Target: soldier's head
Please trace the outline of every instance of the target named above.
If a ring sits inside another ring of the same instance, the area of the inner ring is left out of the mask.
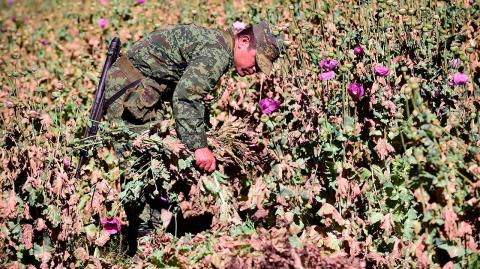
[[[242,77],[246,75],[250,75],[256,73],[256,58],[255,60],[256,52],[256,42],[252,26],[251,26],[244,29],[235,35],[234,56],[235,69]]]
[[[271,34],[267,23],[263,21],[247,28],[246,28],[235,35],[234,60],[236,70],[241,76],[250,75],[260,71],[268,75],[270,74],[273,66],[273,62],[277,59],[280,53],[283,43],[282,37],[278,38],[275,37]]]

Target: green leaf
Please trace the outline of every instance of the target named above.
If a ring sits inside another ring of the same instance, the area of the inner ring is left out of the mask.
[[[51,242],[49,238],[50,237],[44,236],[42,245],[39,245],[35,243],[33,247],[33,251],[35,258],[39,261],[41,261],[44,256],[45,258],[45,255],[51,255],[51,252],[55,251],[53,250],[55,249],[51,246]]]
[[[188,167],[188,163],[185,160],[181,159],[178,162],[178,166],[180,170],[180,171],[184,170]]]
[[[206,179],[202,181],[203,185],[206,189],[208,191],[213,194],[215,194],[219,193],[220,190],[219,185],[218,187],[216,183],[209,179]]]
[[[53,227],[57,227],[61,222],[61,212],[59,208],[54,205],[49,205],[47,209],[42,212],[46,215],[46,218],[52,223]]]
[[[341,242],[339,239],[329,237],[329,239],[325,245],[327,247],[333,250],[338,250],[336,251],[340,250],[340,246]]]
[[[281,184],[279,188],[279,195],[285,197],[293,197],[295,195],[294,191],[290,188]]]
[[[371,174],[370,170],[364,167],[359,168],[360,178],[363,182],[364,181],[369,178],[370,178],[372,174]]]
[[[384,183],[383,187],[386,189],[392,189],[394,187],[392,183],[388,181]]]
[[[218,171],[214,171],[211,175],[212,175],[214,179],[223,184],[227,184],[228,183],[224,180],[226,179],[230,178],[229,177],[223,174]]]
[[[447,244],[443,244],[438,246],[440,248],[446,250],[451,258],[464,256],[465,254],[465,249],[462,247],[452,246]]]
[[[378,212],[375,212],[371,214],[369,219],[370,219],[371,224],[374,224],[381,220],[383,218],[383,214]]]
[[[384,181],[386,180],[386,178],[383,173],[381,168],[377,165],[373,164],[372,166],[372,170],[374,174],[379,180]]]
[[[270,120],[266,121],[266,123],[267,127],[271,130],[274,130],[275,128],[274,123]]]
[[[418,218],[417,211],[415,209],[411,208],[408,211],[406,217],[407,215],[407,219],[414,220]]]
[[[290,243],[292,247],[297,248],[301,248],[302,246],[302,244],[298,237],[294,235],[293,235],[289,237],[289,243]]]
[[[383,133],[379,130],[374,130],[370,132],[369,135],[370,136],[381,136],[382,134]]]
[[[85,206],[87,202],[90,198],[90,196],[91,195],[87,194],[81,197],[77,206],[77,208],[79,211],[83,209]]]

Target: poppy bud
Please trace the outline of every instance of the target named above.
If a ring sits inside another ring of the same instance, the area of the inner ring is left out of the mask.
[[[362,47],[358,45],[356,47],[355,45],[353,52],[354,50],[354,54],[358,57],[363,55],[363,51],[364,52]]]

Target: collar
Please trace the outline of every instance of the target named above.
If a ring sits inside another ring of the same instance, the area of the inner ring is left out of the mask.
[[[225,39],[228,50],[230,54],[230,63],[229,70],[232,66],[233,68],[233,59],[234,41],[234,35],[233,30],[231,27],[226,30],[220,29]]]

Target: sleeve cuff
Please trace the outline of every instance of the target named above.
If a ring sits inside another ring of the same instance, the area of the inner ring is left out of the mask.
[[[201,148],[208,147],[207,137],[206,133],[193,133],[189,134],[181,134],[180,137],[181,141],[191,150],[195,150]]]

